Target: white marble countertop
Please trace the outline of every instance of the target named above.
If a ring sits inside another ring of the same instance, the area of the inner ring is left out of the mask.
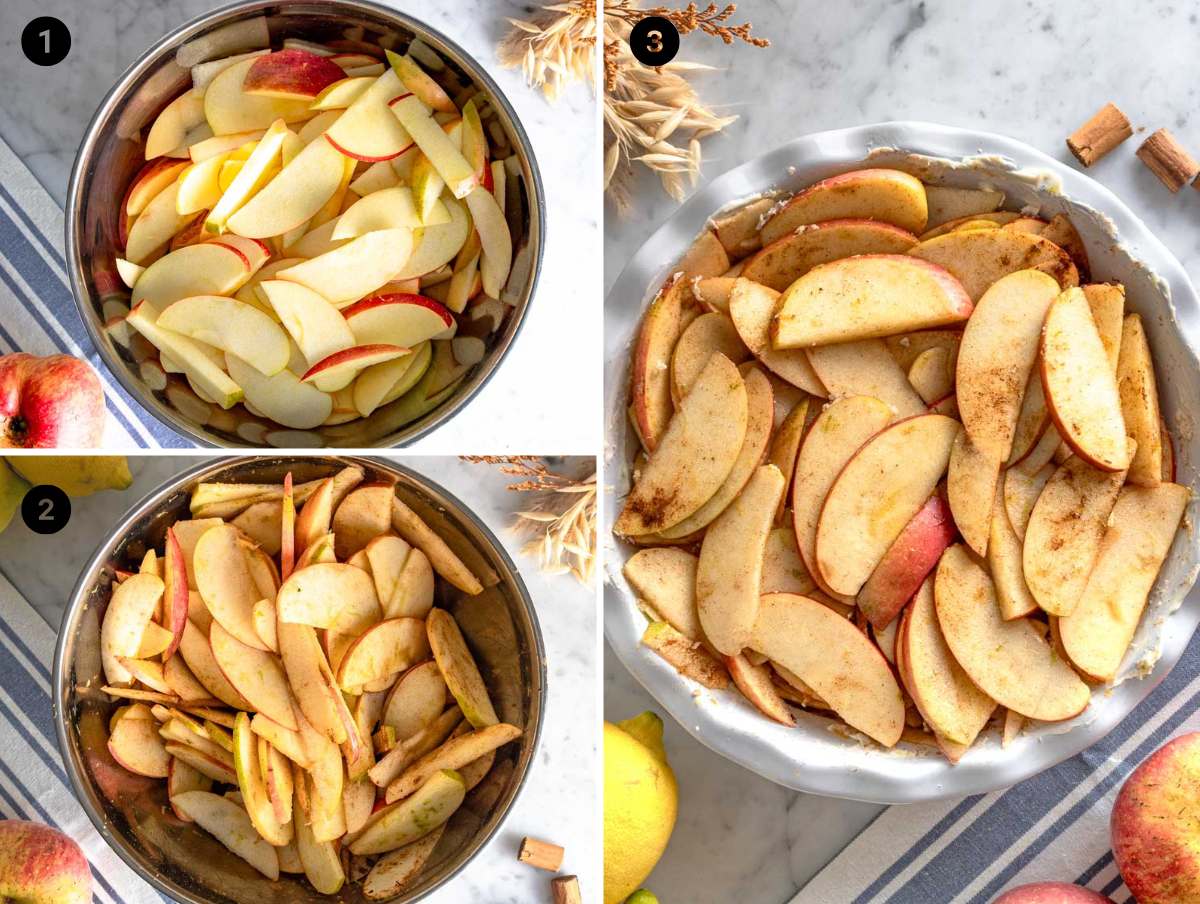
[[[432,904],[523,904],[550,901],[549,874],[517,862],[516,855],[523,835],[554,841],[568,848],[562,871],[578,874],[588,904],[600,901],[598,797],[594,792],[599,732],[595,679],[597,654],[594,593],[568,576],[547,577],[517,552],[524,541],[507,530],[518,496],[505,490],[507,480],[489,465],[468,463],[449,457],[387,456],[397,458],[464,501],[499,538],[516,563],[532,597],[544,637],[549,675],[546,715],[539,749],[522,794],[493,840],[453,883],[426,899]],[[0,571],[51,624],[57,626],[83,565],[94,552],[104,531],[141,499],[176,474],[204,460],[191,457],[131,457],[134,485],[122,492],[109,491],[73,500],[71,521],[58,535],[34,535],[18,517],[0,537]],[[569,466],[589,467],[582,461]]]
[[[1111,99],[1146,133],[1135,136],[1090,170],[1090,174],[1116,192],[1184,263],[1193,279],[1200,282],[1200,193],[1188,188],[1173,197],[1133,155],[1148,132],[1164,126],[1200,157],[1200,119],[1191,116],[1200,96],[1194,77],[1194,48],[1199,9],[1193,4],[1090,4],[1076,0],[990,4],[930,0],[900,3],[870,0],[825,4],[809,0],[742,2],[734,20],[751,19],[755,34],[772,39],[772,49],[754,50],[692,35],[683,38],[680,56],[724,68],[695,77],[703,100],[741,118],[722,135],[705,141],[704,178],[710,178],[804,133],[896,119],[916,119],[1007,134],[1077,167],[1065,146],[1065,137]],[[679,822],[667,854],[647,884],[664,903],[723,904],[732,900],[769,904],[786,901],[875,816],[880,807],[798,794],[770,783],[712,753],[672,723],[666,745],[683,789]],[[606,209],[605,280],[610,287],[632,255],[676,206],[647,174],[637,184],[637,209],[623,219]],[[606,656],[605,714],[615,721],[656,705],[609,651]]]
[[[586,375],[599,372],[600,302],[600,156],[596,105],[587,87],[577,86],[552,107],[524,83],[519,72],[500,68],[493,50],[507,28],[506,17],[527,17],[529,6],[517,0],[446,0],[435,4],[412,0],[378,0],[417,16],[455,41],[479,61],[500,86],[530,136],[542,175],[548,204],[545,253],[538,288],[518,339],[491,380],[462,413],[412,448],[423,453],[446,454],[559,451],[590,452],[600,445],[600,381]],[[59,203],[63,204],[75,151],[98,104],[122,71],[156,39],[227,0],[5,0],[0,6],[0,34],[6,51],[0,57],[0,134]],[[37,15],[53,15],[67,24],[73,35],[72,51],[64,62],[54,67],[36,67],[20,53],[20,35],[25,23]],[[519,429],[497,429],[497,424],[515,424],[512,413],[520,412]]]

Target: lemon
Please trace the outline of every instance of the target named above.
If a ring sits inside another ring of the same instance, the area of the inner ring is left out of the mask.
[[[678,792],[675,776],[668,763],[662,740],[662,721],[655,713],[647,712],[618,725],[606,722],[604,726],[604,904],[619,904],[638,889],[662,856],[673,830],[677,814]]]
[[[14,456],[7,459],[9,465],[33,485],[54,485],[73,497],[87,496],[99,491],[111,489],[120,490],[128,488],[133,482],[126,458],[121,456]]]
[[[6,528],[19,508],[26,491],[30,488],[30,484],[7,466],[4,461],[0,459],[0,532]]]

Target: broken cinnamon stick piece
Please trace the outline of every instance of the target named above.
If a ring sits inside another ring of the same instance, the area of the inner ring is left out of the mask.
[[[523,840],[518,855],[519,861],[550,872],[557,872],[561,866],[564,855],[564,848],[554,844],[526,836]]]
[[[1067,138],[1068,148],[1084,167],[1089,167],[1121,143],[1132,135],[1132,127],[1124,113],[1112,103],[1107,103],[1099,112]]]
[[[554,904],[583,904],[578,880],[575,875],[554,878],[551,882],[551,889]]]
[[[1149,136],[1137,151],[1137,155],[1171,192],[1177,192],[1200,175],[1200,165],[1166,128],[1158,130]]]

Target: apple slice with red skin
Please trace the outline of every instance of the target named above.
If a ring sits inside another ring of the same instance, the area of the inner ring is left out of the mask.
[[[221,843],[271,881],[279,879],[279,867],[278,856],[274,847],[259,835],[245,809],[236,803],[216,794],[197,790],[182,793],[173,798],[173,805],[216,838]]]
[[[740,276],[781,292],[816,266],[849,257],[870,254],[902,254],[917,244],[917,237],[910,232],[887,223],[863,219],[836,219],[807,225],[804,229],[784,236],[765,246],[746,261]]]
[[[290,281],[307,287],[336,307],[345,307],[375,291],[392,279],[415,251],[413,229],[397,228],[374,231],[350,240],[343,245],[280,271],[276,275],[277,279]]]
[[[893,357],[882,339],[866,339],[806,349],[806,353],[814,372],[830,398],[854,395],[875,397],[890,406],[898,417],[908,417],[926,412],[928,407],[910,383],[905,372]]]
[[[757,284],[748,279],[738,278],[733,281],[728,300],[728,312],[740,340],[768,369],[781,378],[811,394],[823,397],[829,394],[814,370],[806,352],[802,349],[775,350],[770,341],[771,323],[778,305],[779,294],[772,289]]]
[[[633,351],[630,395],[633,420],[642,444],[649,453],[654,451],[671,421],[674,410],[671,398],[670,363],[674,348],[683,327],[683,311],[688,292],[686,280],[674,277],[660,292],[645,312]]]
[[[744,654],[723,657],[725,664],[738,689],[759,711],[769,718],[789,727],[795,727],[795,717],[779,694],[770,676],[770,668],[765,665],[753,665]]]
[[[380,531],[361,550],[367,562],[385,618],[394,617],[389,613],[393,607],[393,599],[399,580],[411,551],[411,545],[404,540],[386,533],[390,528],[391,505],[389,492],[387,503],[387,521],[384,531]],[[340,541],[341,533],[334,533]]]
[[[227,228],[238,235],[257,238],[268,238],[284,234],[305,224],[332,198],[341,184],[344,173],[344,158],[329,142],[318,136],[317,140],[311,141],[265,186],[227,221]]]
[[[981,557],[986,555],[992,520],[992,511],[1003,460],[978,447],[965,429],[961,429],[956,437],[951,451],[946,482],[946,492],[954,523],[968,545]]]
[[[390,361],[410,354],[410,348],[391,345],[373,344],[356,346],[332,353],[316,363],[301,377],[302,381],[312,384],[324,392],[335,392],[349,386],[360,372],[370,367]]]
[[[389,293],[371,296],[355,303],[342,311],[358,344],[388,344],[412,347],[428,339],[449,338],[456,329],[456,322],[452,314],[440,303],[421,295],[401,293]]]
[[[923,184],[915,177],[898,170],[882,168],[868,168],[835,175],[814,184],[795,195],[765,223],[761,231],[763,244],[770,244],[803,226],[845,218],[861,218],[891,224],[914,234],[923,233],[928,216],[928,205]]]
[[[131,307],[135,307],[142,301],[147,301],[160,313],[177,300],[196,295],[230,296],[252,276],[251,264],[244,252],[230,245],[213,241],[184,247],[171,252],[150,264],[139,279],[131,295]]]
[[[189,165],[188,161],[181,161],[170,158],[159,157],[148,160],[131,181],[124,200],[124,212],[129,217],[137,217],[153,199],[174,182]]]
[[[429,76],[419,64],[407,53],[402,55],[386,49],[386,58],[391,67],[395,70],[406,90],[417,96],[427,106],[435,111],[457,115],[459,111],[453,101],[435,80]]]
[[[172,633],[172,640],[162,655],[162,662],[167,663],[177,650],[181,641],[188,615],[189,605],[189,585],[186,565],[182,549],[173,528],[168,528],[165,541],[164,593],[164,622]]]
[[[119,663],[118,657],[136,657],[146,626],[151,620],[162,599],[164,585],[161,579],[151,574],[136,574],[116,586],[101,625],[100,646],[104,674],[110,684],[126,684],[132,681],[132,676],[126,668]]]
[[[131,718],[122,718],[114,725],[108,741],[108,750],[115,760],[124,768],[136,774],[154,778],[166,778],[169,773],[169,756],[159,735],[157,721]]]
[[[228,682],[214,658],[208,638],[189,620],[185,628],[179,651],[185,663],[196,679],[214,697],[233,708],[249,710],[253,707]]]
[[[383,621],[370,628],[354,641],[346,651],[338,668],[339,684],[343,690],[354,692],[360,690],[362,686],[379,678],[398,673],[429,657],[430,651],[424,622],[419,619],[402,617]]]
[[[957,277],[972,300],[978,300],[996,282],[1008,274],[1021,270],[1038,269],[1051,276],[1064,288],[1078,285],[1078,273],[1069,256],[1059,246],[1034,234],[1000,229],[956,231],[923,241],[908,252],[913,256],[941,266]]]
[[[299,100],[313,100],[328,86],[345,78],[345,73],[336,63],[328,59],[300,49],[285,49],[255,58],[247,71],[241,89],[248,94]]]
[[[251,58],[233,65],[215,77],[203,95],[204,115],[215,134],[219,136],[256,129],[266,129],[278,118],[287,122],[297,122],[310,118],[309,99],[291,99],[249,94],[243,91],[244,80],[259,58]]]
[[[390,69],[381,74],[346,110],[325,133],[325,139],[342,154],[366,162],[386,161],[397,157],[413,144],[412,136],[389,111],[387,102],[403,92],[403,86],[397,74]]]
[[[304,503],[294,523],[294,548],[296,554],[301,554],[319,538],[328,533],[333,512],[334,477],[324,479],[317,488]]]
[[[296,517],[292,471],[285,475],[283,486],[283,497],[281,515],[280,572],[281,580],[286,580],[290,575],[293,569],[295,558],[295,527]]]
[[[949,506],[939,493],[934,493],[904,528],[890,547],[859,593],[857,599],[858,606],[876,631],[883,631],[891,624],[936,566],[944,550],[952,544],[956,536],[955,525]]]

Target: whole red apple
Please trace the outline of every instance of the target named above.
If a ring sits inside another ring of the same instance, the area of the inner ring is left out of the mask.
[[[1150,756],[1129,776],[1119,793],[1112,812],[1111,837],[1115,861],[1127,886],[1139,904],[1200,904],[1200,733],[1194,732],[1175,738]]]
[[[105,423],[105,403],[99,377],[85,361],[68,355],[56,355],[38,358],[25,352],[0,356],[0,448],[92,448],[100,445]]]
[[[92,879],[88,863],[80,847],[70,838],[58,830],[38,823],[16,820],[0,820],[0,900],[17,904],[90,904],[92,900]]]
[[[1113,904],[1111,899],[1098,893],[1073,884],[1054,882],[1042,882],[1029,884],[1007,891],[994,901],[993,904]]]

